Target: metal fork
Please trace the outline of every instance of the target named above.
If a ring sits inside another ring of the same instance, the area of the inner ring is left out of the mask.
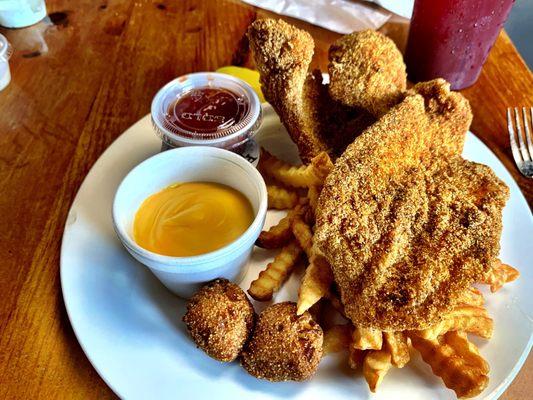
[[[513,116],[513,108],[507,108],[508,128],[512,153],[516,164],[520,172],[525,176],[529,178],[533,178],[533,145],[531,124],[533,123],[533,108],[529,108],[531,123],[528,121],[526,107],[522,107],[522,114],[520,118],[519,107],[514,107],[514,119]],[[523,129],[525,133],[525,142],[524,140]],[[516,136],[518,136],[518,144],[517,141]],[[523,120],[522,125],[520,119]]]

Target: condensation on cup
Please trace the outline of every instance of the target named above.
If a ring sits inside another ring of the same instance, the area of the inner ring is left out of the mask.
[[[0,91],[4,89],[9,83],[11,78],[9,66],[9,59],[11,55],[12,49],[9,43],[5,37],[0,34]]]
[[[20,28],[29,26],[35,24],[45,18],[47,14],[45,2],[44,0],[0,0],[0,25],[9,28]]]

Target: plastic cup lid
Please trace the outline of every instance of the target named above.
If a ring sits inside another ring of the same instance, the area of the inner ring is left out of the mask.
[[[154,97],[151,108],[151,113],[154,129],[163,141],[174,147],[194,145],[204,145],[228,148],[244,142],[254,135],[260,123],[261,117],[261,104],[256,93],[246,82],[229,75],[210,72],[201,72],[186,75],[175,79],[163,87]],[[230,104],[231,112],[235,112],[236,118],[231,118],[223,123],[218,124],[215,116],[203,111],[197,114],[187,113],[181,113],[180,99],[201,99],[203,89],[206,94],[209,89],[215,89],[217,94],[223,97],[222,101]],[[201,120],[204,127],[189,125],[184,117]]]

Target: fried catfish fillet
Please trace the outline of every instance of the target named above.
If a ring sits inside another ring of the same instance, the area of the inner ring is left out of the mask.
[[[406,96],[412,96],[418,94],[424,98],[425,110],[425,114],[428,119],[428,131],[426,135],[431,138],[430,150],[437,153],[442,152],[461,155],[464,145],[465,135],[469,128],[472,121],[472,114],[470,106],[467,100],[459,93],[450,90],[450,84],[443,79],[437,79],[425,82],[421,82],[413,86],[410,90],[406,92]]]
[[[330,98],[327,87],[323,83],[320,71],[308,71],[314,50],[314,42],[310,34],[280,20],[262,19],[253,22],[248,29],[248,36],[255,63],[260,75],[261,87],[266,100],[273,106],[291,137],[298,147],[301,159],[306,164],[322,151],[328,151],[333,158],[341,154],[349,143],[375,120],[368,112],[344,106]]]
[[[385,331],[419,329],[433,324],[450,311],[462,292],[486,273],[497,258],[502,225],[501,213],[509,194],[508,189],[487,166],[467,161],[461,158],[464,137],[471,120],[468,102],[458,94],[447,92],[447,86],[434,82],[417,88],[356,139],[339,159],[327,179],[318,203],[315,243],[330,263],[348,317],[356,324]]]
[[[328,69],[330,76],[329,92],[332,98],[347,106],[364,108],[377,118],[382,115],[401,100],[403,93],[406,89],[406,69],[402,55],[392,40],[379,32],[372,30],[365,30],[343,36],[330,46],[329,53],[329,62]]]
[[[318,99],[321,82],[308,72],[314,50],[314,42],[310,34],[280,20],[262,19],[253,22],[248,29],[248,37],[256,65],[259,72],[262,90],[266,100],[275,108],[291,137],[298,147],[303,161],[308,162],[313,156],[326,149],[326,145],[319,135]]]

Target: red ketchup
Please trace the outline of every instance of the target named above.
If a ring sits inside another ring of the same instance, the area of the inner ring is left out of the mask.
[[[412,17],[406,54],[407,69],[410,80],[415,82],[443,78],[450,82],[452,89],[461,89],[472,85],[477,79],[490,50],[496,39],[512,7],[514,0],[416,0]]]

